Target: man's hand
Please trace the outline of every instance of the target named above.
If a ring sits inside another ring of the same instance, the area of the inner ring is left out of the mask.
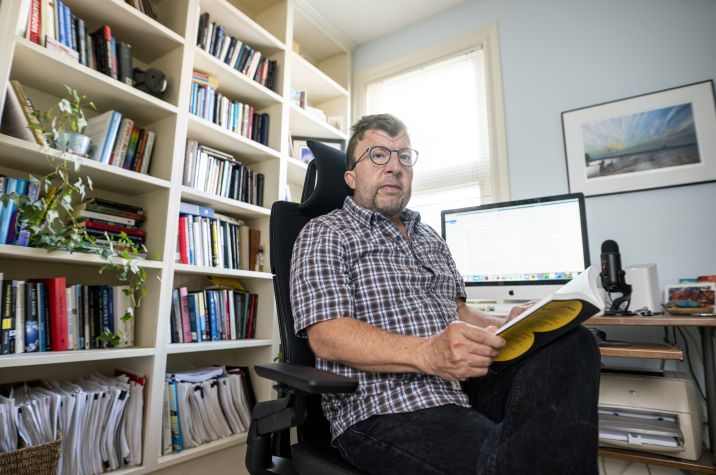
[[[507,318],[504,323],[506,323],[512,320],[531,307],[537,302],[537,300],[533,300],[526,303],[512,308]]]
[[[444,379],[455,379],[462,380],[486,375],[494,357],[498,355],[500,350],[505,344],[505,340],[493,333],[498,329],[494,326],[482,328],[460,321],[451,323],[442,333],[425,340],[421,353],[422,360],[419,366],[422,372],[440,377]]]

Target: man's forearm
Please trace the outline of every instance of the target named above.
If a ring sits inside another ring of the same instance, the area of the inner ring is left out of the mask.
[[[401,335],[388,332],[353,318],[337,318],[332,320],[317,323],[308,328],[309,343],[315,354],[323,359],[334,361],[359,369],[372,372],[420,372],[420,346],[425,343],[424,339],[418,337]]]
[[[492,316],[475,308],[470,306],[459,298],[456,302],[458,314],[461,320],[471,324],[485,328],[489,326],[495,326],[499,328],[507,321],[503,318]]]

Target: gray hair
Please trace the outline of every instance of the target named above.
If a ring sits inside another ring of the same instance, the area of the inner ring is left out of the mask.
[[[376,115],[363,116],[357,123],[352,126],[352,135],[348,143],[346,154],[346,169],[350,170],[354,167],[358,157],[355,157],[355,149],[359,141],[363,139],[365,132],[369,130],[380,130],[386,132],[392,137],[396,137],[402,132],[408,132],[405,124],[398,118],[390,114],[374,114]]]

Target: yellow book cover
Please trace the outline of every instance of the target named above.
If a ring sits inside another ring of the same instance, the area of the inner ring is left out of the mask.
[[[597,287],[599,271],[592,266],[554,293],[538,302],[517,317],[498,329],[497,334],[503,337],[507,343],[500,353],[494,360],[493,367],[497,369],[510,365],[524,358],[532,352],[545,345],[604,309],[603,299]]]

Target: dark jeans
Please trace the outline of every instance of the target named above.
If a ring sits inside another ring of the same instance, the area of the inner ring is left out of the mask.
[[[448,405],[407,413],[374,416],[353,425],[336,439],[339,451],[347,461],[363,471],[373,474],[550,474],[573,474],[588,475],[597,473],[597,408],[600,360],[598,349],[593,336],[581,325],[524,360],[498,373],[492,371],[485,377],[471,379],[463,384],[463,389],[469,397],[472,408]]]

